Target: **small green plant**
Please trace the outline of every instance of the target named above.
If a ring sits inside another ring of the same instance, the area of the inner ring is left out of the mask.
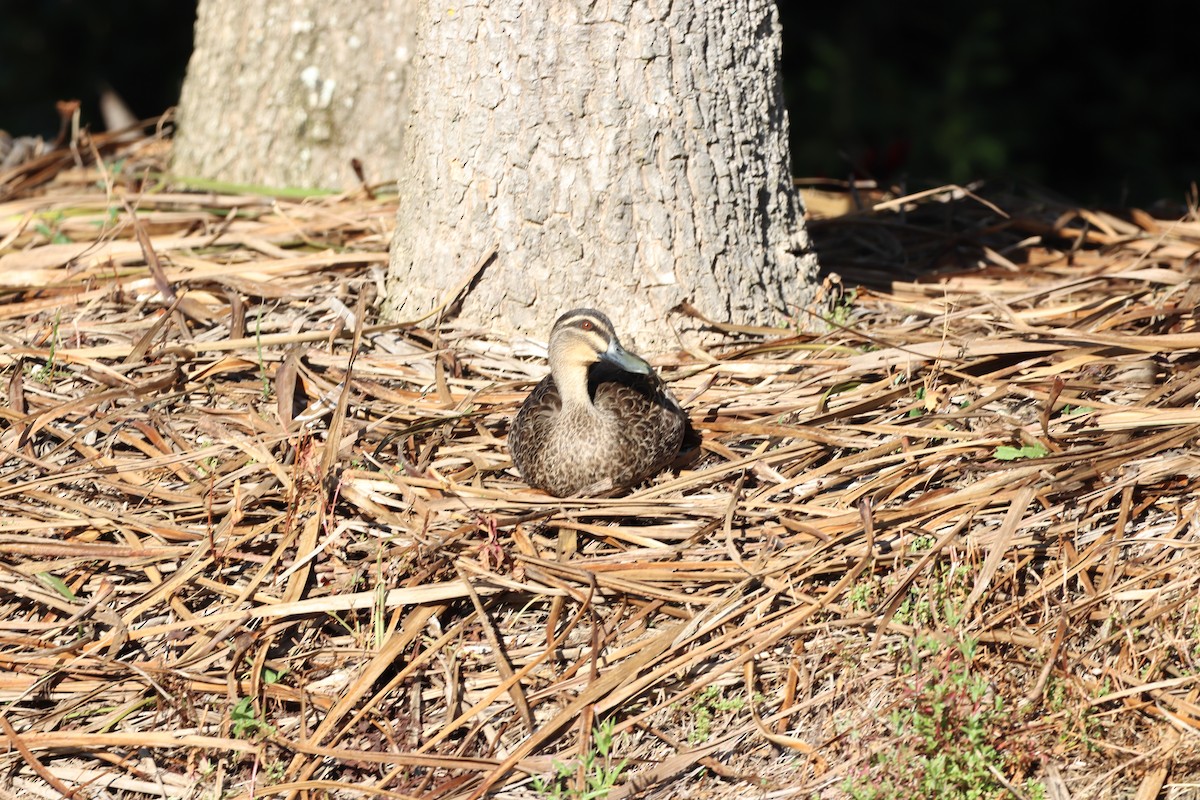
[[[252,698],[244,697],[238,701],[230,712],[232,733],[235,738],[252,738],[260,736],[268,736],[274,733],[275,728],[257,716],[255,710]]]
[[[623,759],[614,763],[612,752],[614,741],[613,731],[616,723],[611,719],[600,723],[593,731],[592,747],[577,762],[569,764],[557,761],[553,761],[554,773],[548,778],[537,776],[533,778],[532,785],[538,795],[556,800],[599,800],[607,796],[614,787],[627,762]],[[572,785],[577,774],[582,774],[583,787]]]
[[[912,624],[928,627],[947,624],[954,629],[958,619],[958,608],[971,590],[972,576],[970,568],[963,565],[955,566],[939,561],[930,567],[929,580],[914,582],[910,585],[907,594],[896,608],[894,619],[903,624]]]
[[[53,244],[70,244],[72,240],[61,231],[61,224],[66,216],[60,211],[46,213],[41,215],[41,220],[34,224],[34,230]]]
[[[927,551],[936,544],[937,538],[931,534],[921,534],[916,536],[912,539],[911,546],[913,553],[922,553]]]
[[[909,587],[907,594],[896,608],[893,619],[900,624],[916,624],[927,625],[933,622],[933,617],[928,599],[918,587],[914,585]]]
[[[847,291],[837,292],[832,299],[828,310],[825,316],[826,321],[838,326],[845,327],[852,321],[854,303],[857,299],[857,289],[853,288]]]
[[[57,358],[57,351],[61,343],[60,332],[61,312],[56,311],[51,330],[48,352],[45,364],[30,371],[30,376],[39,383],[48,384],[65,374],[65,371],[59,369]]]
[[[1018,718],[1006,707],[1000,694],[992,691],[988,679],[972,667],[977,642],[967,639],[950,648],[931,636],[914,642],[913,663],[902,670],[907,679],[904,695],[887,718],[887,731],[894,746],[877,750],[866,767],[843,783],[842,789],[855,800],[882,800],[889,798],[936,797],[951,800],[998,800],[1012,796],[999,776],[1027,773],[1034,758],[1022,749]],[[1045,786],[1030,779],[1022,787],[1022,796],[1039,800],[1045,797]]]
[[[693,728],[688,738],[690,743],[696,744],[705,741],[710,737],[713,720],[720,713],[739,710],[745,706],[745,699],[741,697],[725,698],[722,687],[711,685],[706,687],[696,695],[690,708],[694,716]]]
[[[1048,448],[1039,442],[1018,447],[1006,445],[998,446],[994,452],[994,457],[999,460],[1006,461],[1043,458],[1049,454]]]
[[[924,401],[926,397],[926,388],[922,386],[917,388],[914,394],[914,400],[922,405],[910,409],[907,413],[907,417],[914,418],[922,416],[925,412]]]
[[[848,600],[851,608],[857,611],[864,612],[873,609],[878,592],[876,581],[864,581],[855,584],[849,589]]]
[[[1042,696],[1046,710],[1063,718],[1064,722],[1057,726],[1057,740],[1067,748],[1083,747],[1088,753],[1096,753],[1101,751],[1098,743],[1104,739],[1104,733],[1098,718],[1098,707],[1087,701],[1089,698],[1076,687],[1058,677],[1051,674]]]
[[[954,615],[954,608],[969,592],[970,570],[964,566],[953,567],[938,563],[931,568],[931,580],[912,583],[906,595],[896,608],[894,619],[903,624],[914,624],[927,627],[937,625]]]
[[[272,760],[264,765],[261,772],[261,780],[264,786],[272,786],[283,782],[286,776],[287,764],[284,760]]]

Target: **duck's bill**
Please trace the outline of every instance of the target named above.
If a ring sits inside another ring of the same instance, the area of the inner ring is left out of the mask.
[[[602,359],[619,367],[628,372],[638,374],[648,374],[652,371],[650,364],[640,357],[627,351],[614,341],[610,345],[607,351],[601,355]]]

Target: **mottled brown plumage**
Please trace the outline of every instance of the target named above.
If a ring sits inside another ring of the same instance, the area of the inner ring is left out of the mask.
[[[577,309],[561,315],[551,333],[548,350],[551,373],[535,387],[514,418],[507,442],[514,462],[528,484],[557,496],[592,494],[630,486],[661,471],[677,457],[687,426],[687,416],[647,362],[623,349],[607,316],[593,309]]]

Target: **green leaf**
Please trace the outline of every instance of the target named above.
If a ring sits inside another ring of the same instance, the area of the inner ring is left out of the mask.
[[[1003,461],[1010,461],[1024,459],[1031,459],[1042,458],[1049,454],[1049,450],[1043,445],[1039,443],[1029,444],[1020,447],[1015,447],[1006,445],[998,446],[994,452],[994,457]]]
[[[40,572],[35,575],[40,581],[69,601],[77,601],[78,598],[68,585],[59,578],[48,572]]]
[[[253,701],[250,697],[242,697],[230,711],[231,726],[233,735],[237,738],[247,738],[260,733],[269,735],[275,731],[274,726],[270,725],[256,716]]]

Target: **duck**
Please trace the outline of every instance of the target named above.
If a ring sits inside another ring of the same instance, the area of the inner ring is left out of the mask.
[[[686,413],[648,362],[623,347],[608,316],[594,308],[578,308],[562,314],[553,326],[548,343],[549,374],[536,385],[513,418],[507,441],[513,463],[527,484],[557,497],[588,496],[631,487],[664,470],[679,454],[689,423]]]

